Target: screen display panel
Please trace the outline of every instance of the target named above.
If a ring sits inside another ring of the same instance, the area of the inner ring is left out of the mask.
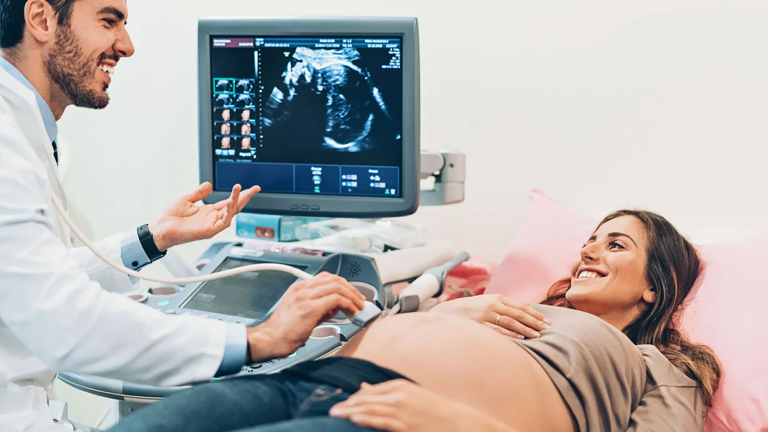
[[[277,271],[259,271],[245,273],[221,279],[206,282],[200,285],[197,290],[181,307],[195,310],[249,318],[259,320],[263,319],[293,283],[297,281],[296,277],[288,273]],[[227,258],[215,271],[223,271],[257,263],[251,260],[245,260],[233,258]],[[300,270],[306,270],[306,266],[292,266]]]
[[[214,190],[229,191],[236,183],[246,187],[259,184],[263,193],[391,197],[401,197],[403,150],[403,108],[402,37],[327,37],[210,36],[211,110]]]

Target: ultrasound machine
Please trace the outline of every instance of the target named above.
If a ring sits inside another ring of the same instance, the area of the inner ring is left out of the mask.
[[[267,214],[357,218],[391,217],[414,213],[421,199],[428,206],[463,201],[464,157],[455,151],[421,152],[419,140],[419,44],[416,18],[364,18],[256,19],[200,19],[198,26],[199,154],[201,181],[211,181],[214,190],[205,202],[225,200],[236,183],[245,189],[258,184],[262,189],[242,211]],[[314,274],[325,271],[344,277],[382,310],[392,302],[383,285],[400,280],[413,280],[428,269],[450,260],[455,254],[425,254],[424,250],[404,251],[399,260],[391,251],[379,259],[370,256],[340,253],[305,255],[254,250],[237,243],[215,243],[201,258],[207,263],[199,272],[203,275],[256,263],[281,263]],[[296,277],[286,272],[258,271],[184,286],[157,288],[140,301],[167,314],[187,314],[253,326],[267,319]],[[276,372],[293,364],[330,355],[361,330],[363,325],[341,314],[316,328],[307,343],[288,357],[246,366],[237,374],[215,379]],[[119,417],[186,387],[158,387],[61,372],[59,379],[81,390],[121,401]],[[435,181],[431,191],[420,191],[420,179],[432,176]],[[445,269],[432,270],[428,284],[440,281]],[[412,310],[425,295],[411,296],[406,309]]]

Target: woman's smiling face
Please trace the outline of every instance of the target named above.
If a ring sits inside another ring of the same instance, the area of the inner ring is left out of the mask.
[[[646,229],[640,220],[632,216],[622,216],[605,222],[597,229],[581,250],[581,259],[575,267],[571,277],[571,285],[565,297],[576,309],[599,316],[615,326],[626,325],[647,308],[647,303],[652,303],[655,299],[655,295],[646,279],[647,246]]]

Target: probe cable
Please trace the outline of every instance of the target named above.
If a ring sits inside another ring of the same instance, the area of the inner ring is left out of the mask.
[[[146,276],[138,272],[128,268],[106,256],[102,253],[90,242],[69,217],[62,204],[54,194],[50,194],[54,206],[77,238],[97,256],[113,268],[132,277],[149,281],[171,284],[183,285],[187,284],[220,279],[248,272],[259,271],[279,271],[288,273],[300,279],[306,280],[312,278],[311,275],[294,267],[282,264],[266,263],[248,265],[210,274],[191,277],[175,278],[169,278]]]

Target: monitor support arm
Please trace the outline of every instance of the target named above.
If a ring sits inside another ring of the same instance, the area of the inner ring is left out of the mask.
[[[447,150],[436,152],[421,150],[421,163],[420,179],[424,180],[434,177],[434,186],[430,189],[421,189],[419,205],[424,206],[444,205],[458,203],[464,201],[465,163],[466,157],[462,152]]]

